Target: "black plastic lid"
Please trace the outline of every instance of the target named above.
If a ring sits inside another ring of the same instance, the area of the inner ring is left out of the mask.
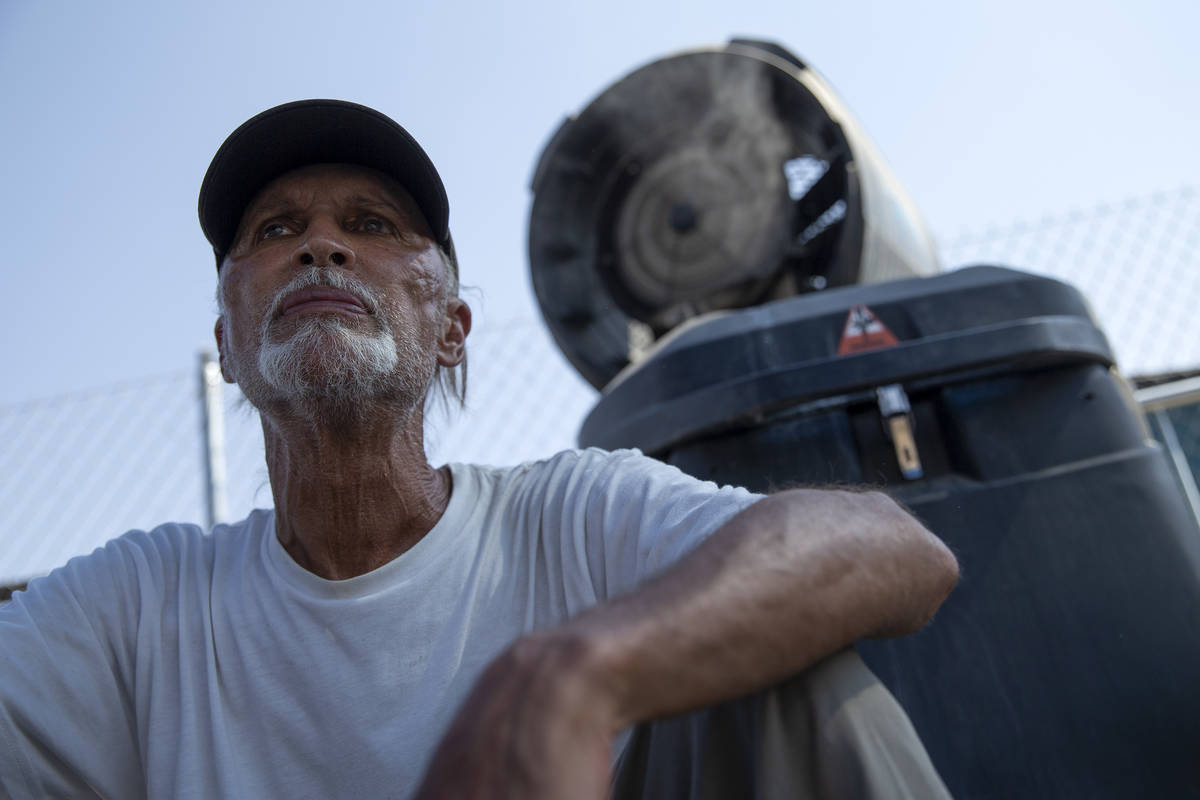
[[[651,454],[707,431],[723,428],[799,403],[833,397],[883,385],[928,379],[996,365],[1023,365],[1086,361],[1112,365],[1114,357],[1084,298],[1076,289],[1058,281],[998,267],[974,267],[935,277],[836,289],[713,316],[665,338],[646,360],[620,374],[584,422],[579,435],[580,446],[637,447]],[[897,341],[888,347],[838,355],[852,309],[865,306]]]

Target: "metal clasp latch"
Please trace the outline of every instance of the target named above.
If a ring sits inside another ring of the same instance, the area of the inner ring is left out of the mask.
[[[876,388],[877,401],[885,426],[885,430],[893,443],[902,476],[908,480],[917,480],[924,475],[914,437],[910,402],[901,384],[892,384]]]

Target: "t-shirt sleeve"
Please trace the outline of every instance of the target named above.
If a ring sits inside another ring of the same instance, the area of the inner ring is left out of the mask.
[[[44,578],[36,579],[0,608],[0,796],[43,797],[126,796],[142,783],[131,700],[132,646],[137,615],[136,595],[128,590],[133,578],[128,550],[116,540],[92,554],[74,559]]]
[[[699,480],[670,465],[648,457],[635,450],[606,451],[591,449],[581,452],[575,468],[576,493],[571,504],[577,511],[575,517],[582,528],[588,565],[599,601],[629,592],[656,573],[675,563],[738,513],[762,497],[745,489]]]

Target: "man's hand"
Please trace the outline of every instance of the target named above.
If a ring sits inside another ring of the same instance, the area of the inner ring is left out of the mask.
[[[882,493],[798,490],[772,495],[740,513],[684,559],[632,593],[589,610],[556,629],[522,639],[488,668],[459,714],[435,756],[420,797],[604,798],[608,790],[610,737],[630,724],[723,702],[775,684],[864,637],[901,635],[918,629],[930,619],[957,581],[957,562],[943,543]]]
[[[612,740],[617,731],[609,692],[602,676],[594,674],[588,666],[597,662],[587,652],[588,642],[556,634],[524,637],[492,663],[475,686],[439,746],[416,798],[420,800],[503,798],[604,800],[610,788]]]

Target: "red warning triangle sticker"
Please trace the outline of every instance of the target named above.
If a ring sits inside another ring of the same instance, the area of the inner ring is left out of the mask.
[[[866,305],[858,305],[851,308],[848,313],[837,353],[839,356],[895,346],[900,343],[896,337],[876,316]]]

